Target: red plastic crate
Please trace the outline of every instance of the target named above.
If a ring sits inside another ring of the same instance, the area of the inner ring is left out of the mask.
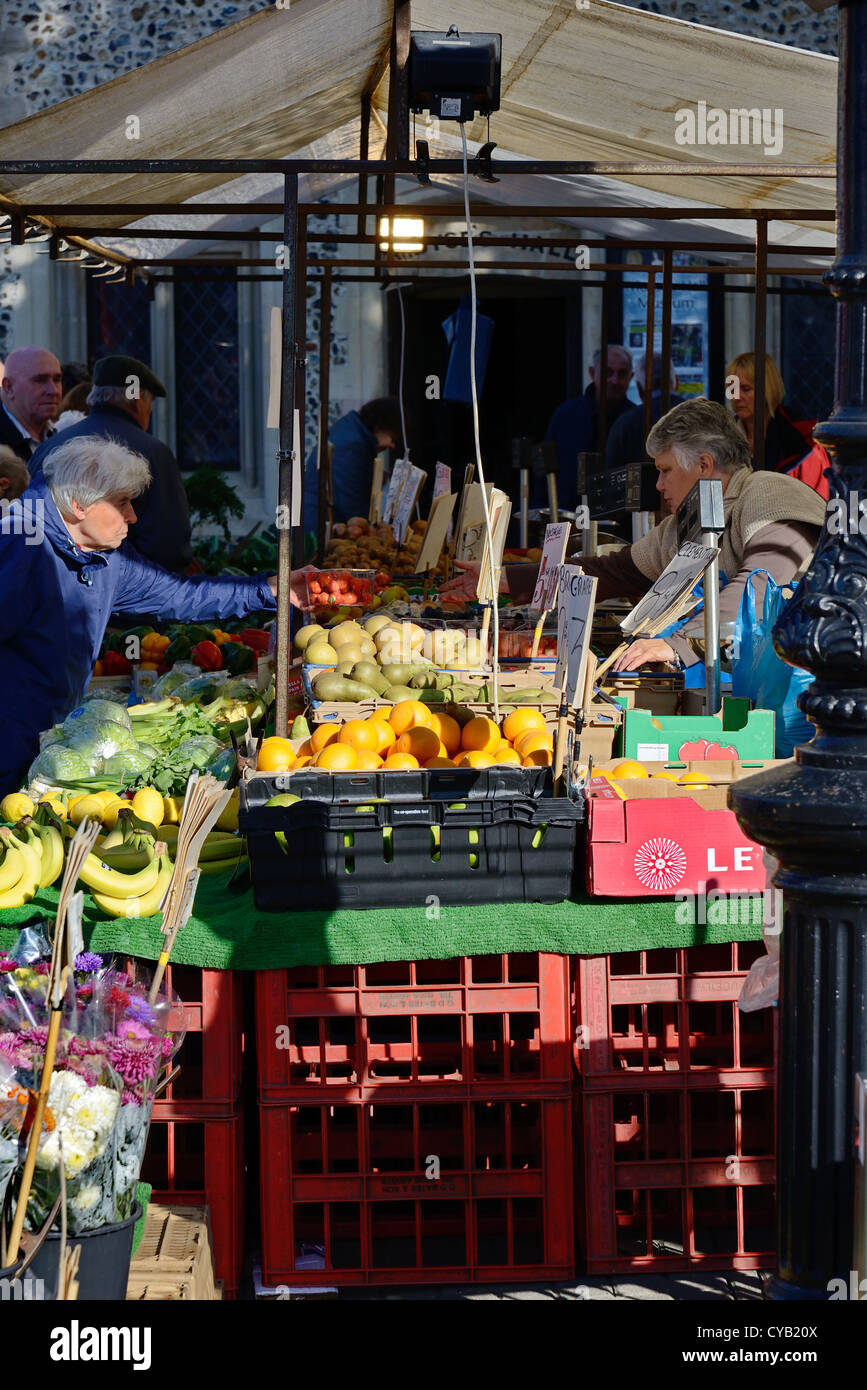
[[[187,1111],[191,1116],[222,1115],[236,1104],[241,1093],[244,1034],[243,1003],[243,981],[239,972],[211,970],[171,963],[166,970],[166,982],[182,999],[188,1015],[187,1033],[176,1059],[180,1072],[176,1080],[164,1090],[155,1105],[155,1115]]]
[[[215,1276],[224,1283],[224,1291],[228,1296],[237,1291],[244,1259],[244,1208],[245,1204],[244,1119],[242,1110],[220,1118],[198,1118],[174,1113],[167,1107],[172,1117],[154,1112],[141,1177],[154,1188],[150,1200],[161,1204],[209,1207],[214,1246]]]
[[[713,1090],[696,1088],[685,1082],[667,1089],[583,1090],[576,1096],[576,1145],[579,1155],[576,1189],[579,1247],[588,1273],[652,1272],[765,1268],[774,1263],[775,1098],[773,1085],[749,1087],[719,1085]]]
[[[688,1075],[693,1086],[714,1087],[727,1081],[743,1085],[768,1084],[774,1067],[776,1010],[769,1009],[743,1014],[736,1004],[748,967],[765,950],[761,941],[623,953],[614,955],[576,958],[573,980],[575,1008],[575,1059],[584,1088],[647,1085],[670,1086],[673,1073]]]
[[[530,953],[360,966],[299,967],[256,974],[256,1009],[259,1089],[263,1102],[381,1098],[384,1093],[414,1099],[422,1088],[465,1097],[481,1093],[566,1094],[572,1085],[568,956]]]
[[[574,1268],[571,1150],[571,1101],[565,1098],[510,1099],[275,1105],[260,1106],[263,1279],[269,1285],[437,1284],[570,1278]]]

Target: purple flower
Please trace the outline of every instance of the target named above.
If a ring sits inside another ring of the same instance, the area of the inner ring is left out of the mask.
[[[148,1001],[142,997],[134,996],[130,1000],[126,1013],[126,1017],[134,1019],[143,1024],[152,1025],[155,1019],[155,1011]]]
[[[18,968],[16,962],[6,959],[0,961],[0,973],[13,973]]]
[[[128,1089],[124,1089],[122,1093],[121,1105],[128,1105],[132,1104],[138,1106],[143,1105],[143,1098],[140,1094]]]
[[[38,962],[33,966],[35,974],[42,976],[46,976],[50,974],[50,964],[47,962]]]
[[[75,959],[74,965],[75,971],[88,972],[92,972],[97,971],[103,967],[103,957],[96,953],[92,952],[84,952],[78,954]]]
[[[158,1063],[159,1045],[156,1040],[139,1041],[125,1038],[114,1038],[109,1041],[109,1055],[112,1065],[129,1087],[151,1078],[156,1074]]]
[[[128,1039],[147,1040],[151,1039],[151,1032],[145,1025],[133,1019],[126,1018],[117,1025],[117,1033],[119,1037]]]
[[[172,1055],[174,1048],[174,1044],[173,1039],[167,1035],[162,1039],[161,1050],[162,1057],[169,1057]]]

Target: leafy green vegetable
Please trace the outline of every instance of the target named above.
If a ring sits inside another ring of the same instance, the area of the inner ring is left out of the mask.
[[[126,708],[115,702],[100,698],[94,698],[76,707],[67,715],[62,727],[64,734],[68,736],[81,726],[86,724],[90,725],[108,720],[120,724],[128,730],[131,728],[131,720]]]
[[[93,774],[93,765],[82,753],[66,746],[56,743],[42,750],[28,769],[28,781],[40,776],[53,784],[66,785],[69,780],[87,779]]]

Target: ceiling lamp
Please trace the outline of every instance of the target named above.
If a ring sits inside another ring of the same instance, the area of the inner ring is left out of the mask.
[[[404,254],[416,254],[424,251],[424,240],[425,226],[423,218],[397,217],[391,219],[382,216],[379,222],[380,250]]]

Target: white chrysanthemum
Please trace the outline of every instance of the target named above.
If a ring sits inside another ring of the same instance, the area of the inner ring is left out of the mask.
[[[102,1194],[100,1187],[94,1183],[82,1189],[72,1201],[72,1205],[75,1210],[82,1214],[90,1210],[101,1200]]]
[[[99,1155],[99,1149],[96,1143],[88,1137],[84,1138],[77,1137],[83,1132],[79,1131],[76,1137],[64,1136],[63,1149],[64,1165],[67,1178],[71,1179],[86,1169]]]
[[[59,1137],[56,1129],[43,1138],[37,1152],[37,1166],[42,1169],[49,1169],[57,1166],[59,1162]]]
[[[54,1071],[51,1078],[48,1104],[56,1121],[61,1120],[67,1111],[88,1088],[84,1079],[74,1071]]]
[[[120,1098],[117,1092],[102,1086],[95,1086],[88,1089],[74,1104],[70,1109],[70,1122],[76,1126],[89,1131],[97,1138],[104,1139],[113,1127],[119,1106]]]

